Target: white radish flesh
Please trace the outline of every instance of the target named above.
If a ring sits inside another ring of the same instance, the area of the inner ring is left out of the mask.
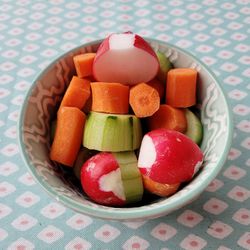
[[[103,175],[99,180],[99,184],[100,190],[107,192],[112,191],[119,199],[124,200],[126,199],[122,183],[121,174],[120,168],[115,169],[117,170],[112,171],[107,174]]]
[[[156,157],[156,152],[154,144],[152,138],[147,135],[145,135],[142,142],[140,150],[140,152],[138,160],[138,166],[140,166],[142,168],[151,168],[154,163],[155,163]]]
[[[108,82],[117,82],[127,84],[134,84],[142,82],[147,82],[153,79],[156,75],[158,71],[159,67],[159,63],[158,59],[156,55],[148,43],[143,39],[137,35],[128,33],[122,34],[113,34],[104,40],[97,52],[96,57],[94,61],[93,68],[94,77],[95,77],[97,81]]]

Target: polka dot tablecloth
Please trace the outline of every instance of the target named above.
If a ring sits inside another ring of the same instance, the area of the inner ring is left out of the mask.
[[[250,33],[250,0],[175,0],[171,1],[157,0],[119,0],[113,1],[83,0],[79,1],[55,0],[0,0],[0,7],[0,249],[59,249],[135,249],[171,250],[182,249],[214,249],[225,250],[250,249],[250,78]],[[30,175],[20,155],[17,143],[17,124],[20,107],[25,95],[36,75],[54,59],[63,53],[85,42],[101,38],[112,32],[119,32],[127,30],[168,42],[184,48],[202,60],[216,73],[228,97],[234,116],[234,138],[228,158],[221,172],[195,202],[167,216],[153,220],[137,222],[125,222],[105,221],[76,213],[66,208],[48,196]]]

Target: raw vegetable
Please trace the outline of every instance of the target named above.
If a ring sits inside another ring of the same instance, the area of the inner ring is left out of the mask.
[[[114,153],[102,152],[88,159],[83,166],[81,170],[81,182],[83,189],[89,197],[98,203],[106,205],[118,206],[122,206],[126,204],[136,202],[141,200],[143,192],[143,186],[140,172],[137,167],[137,160],[134,152]]]
[[[197,76],[197,72],[195,69],[187,68],[175,68],[177,69],[172,69],[168,72],[167,77],[166,99],[166,103],[174,107],[185,108],[192,106],[196,103],[196,94]]]
[[[121,152],[113,153],[120,168],[121,172],[122,183],[123,185],[126,199],[126,203],[133,203],[141,200],[142,199],[143,191],[143,186],[142,177],[140,172],[137,166],[137,159],[135,153],[132,151],[128,152]]]
[[[156,129],[163,128],[171,130],[175,130],[183,133],[186,131],[187,127],[187,122],[184,110],[178,108],[174,108],[169,105],[163,104],[162,104],[156,113],[150,117],[147,118],[148,129],[151,131]]]
[[[92,157],[86,161],[81,169],[81,184],[84,191],[91,199],[100,204],[118,206],[122,206],[126,204],[125,197],[124,188],[123,188],[120,169],[117,162],[115,158],[111,153],[106,152],[102,152]]]
[[[188,137],[192,139],[195,143],[199,145],[201,143],[203,135],[203,128],[200,120],[193,112],[188,109],[185,109],[185,114],[187,121],[187,129],[185,133]]]
[[[73,57],[73,59],[75,67],[78,77],[82,78],[91,76],[92,74],[93,62],[96,55],[95,53],[86,53],[78,55],[77,55]]]
[[[180,185],[180,183],[174,184],[164,184],[154,181],[147,176],[143,175],[143,184],[145,189],[151,193],[155,194],[162,197],[167,197],[171,195],[177,191]]]
[[[91,83],[92,97],[92,111],[103,112],[107,113],[120,114],[127,114],[129,110],[129,87],[119,83],[94,82]]]
[[[162,197],[167,197],[178,191],[180,185],[184,182],[190,181],[201,166],[203,161],[203,153],[198,146],[201,142],[203,134],[201,120],[188,108],[196,104],[197,71],[189,68],[180,68],[172,69],[173,66],[165,54],[159,51],[155,53],[149,44],[141,37],[130,32],[119,34],[112,34],[102,42],[96,53],[86,53],[73,57],[77,75],[73,77],[64,95],[57,114],[57,119],[51,123],[51,132],[50,136],[53,141],[50,154],[50,159],[66,166],[73,167],[72,171],[81,182],[82,188],[92,200],[103,205],[116,206],[122,206],[140,201],[143,195],[143,189]],[[142,129],[144,133],[148,132],[142,139]],[[141,121],[146,125],[142,128]],[[87,119],[84,112],[88,113]],[[130,111],[136,115],[129,114]],[[135,153],[138,155],[138,162]]]
[[[173,68],[173,66],[169,60],[162,52],[158,51],[156,54],[158,58],[160,65],[160,66],[159,70],[157,74],[157,78],[163,83],[165,84],[166,82],[167,74],[169,70]]]
[[[85,114],[77,108],[73,107],[61,107],[57,115],[57,123],[55,135],[52,145],[50,153],[50,159],[57,162],[67,166],[72,167],[76,158],[81,145],[85,121]]]
[[[94,60],[93,67],[93,74],[97,81],[106,82],[117,82],[125,84],[135,84],[143,82],[147,82],[151,80],[155,77],[157,73],[159,68],[159,64],[158,59],[155,53],[151,47],[143,38],[136,34],[129,32],[118,34],[112,34],[105,39],[101,44],[98,49]]]
[[[120,152],[121,151],[131,151],[136,149],[140,147],[142,136],[142,132],[140,120],[136,116],[132,115],[120,115],[100,113],[91,111],[87,118],[84,133],[83,146],[88,148],[100,151]]]
[[[90,95],[90,81],[86,79],[82,79],[78,77],[74,76],[73,77],[63,97],[60,107],[75,107],[81,109],[83,108],[88,99]]]
[[[129,101],[130,105],[134,112],[136,116],[140,118],[152,116],[159,108],[160,106],[160,98],[157,90],[149,85],[145,83],[141,83],[134,86],[130,89],[129,97]]]
[[[160,81],[158,79],[154,78],[154,79],[146,83],[157,90],[161,100],[165,97],[165,82],[164,84]]]
[[[140,150],[138,162],[138,166],[143,176],[146,176],[156,182],[164,184],[176,184],[188,181],[190,181],[195,173],[196,173],[201,166],[203,159],[203,154],[200,148],[189,138],[185,135],[177,131],[173,131],[165,129],[157,129],[159,130],[154,130],[146,134],[143,138]]]

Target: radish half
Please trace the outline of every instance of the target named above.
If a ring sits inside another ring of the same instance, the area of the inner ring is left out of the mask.
[[[136,34],[129,32],[125,32],[127,33],[112,34],[103,41],[98,50],[95,57],[93,65],[93,72],[94,76],[97,81],[108,82],[116,82],[133,85],[142,82],[147,82],[151,80],[156,76],[159,69],[159,62],[157,56],[151,47],[143,38]]]
[[[177,131],[173,131],[164,129],[157,129],[159,130],[154,130],[146,134],[143,139],[140,150],[138,162],[138,166],[143,176],[145,176],[156,182],[164,184],[175,184],[180,183],[191,180],[193,176],[198,170],[202,164],[203,158],[203,154],[200,148],[189,138],[185,135]]]

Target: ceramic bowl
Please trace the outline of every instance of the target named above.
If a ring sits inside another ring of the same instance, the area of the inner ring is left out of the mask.
[[[162,216],[180,208],[196,199],[216,176],[222,167],[227,157],[230,147],[232,135],[232,124],[230,110],[226,98],[218,81],[213,73],[200,61],[192,55],[185,51],[179,48],[169,44],[151,39],[147,39],[153,48],[166,54],[175,67],[189,67],[194,68],[199,72],[198,87],[198,102],[197,106],[200,111],[200,115],[204,131],[204,135],[201,147],[204,153],[204,162],[202,168],[190,183],[169,198],[160,198],[146,199],[141,203],[129,207],[119,208],[109,207],[97,204],[91,201],[82,191],[79,184],[69,169],[65,169],[54,163],[49,159],[50,141],[50,123],[55,117],[58,106],[61,100],[66,88],[75,72],[72,57],[78,54],[88,52],[95,52],[100,44],[100,40],[83,45],[66,53],[54,61],[44,70],[40,74],[34,81],[27,94],[21,110],[19,125],[19,143],[24,161],[35,179],[52,197],[66,206],[80,213],[104,219],[123,220],[149,219]]]

